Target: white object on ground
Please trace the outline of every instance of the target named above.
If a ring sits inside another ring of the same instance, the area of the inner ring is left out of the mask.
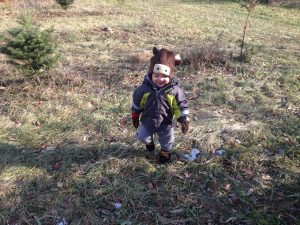
[[[116,209],[120,209],[122,206],[122,204],[120,203],[114,203],[115,210]]]
[[[68,225],[68,224],[65,218],[62,218],[60,222],[55,225]]]
[[[235,140],[236,144],[241,144],[241,141],[238,139]]]
[[[184,156],[185,156],[187,160],[192,161],[193,161],[197,158],[200,153],[200,151],[199,150],[194,148],[194,150],[193,148],[189,154],[185,154]]]
[[[218,156],[221,156],[225,154],[225,150],[221,149],[216,149],[218,150],[215,150],[214,154]]]

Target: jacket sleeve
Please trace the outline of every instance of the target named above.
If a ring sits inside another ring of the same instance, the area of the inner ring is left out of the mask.
[[[180,117],[187,116],[189,115],[189,111],[187,102],[184,91],[182,91],[184,90],[178,87],[177,93],[175,97],[176,97],[176,102],[180,110]]]
[[[142,90],[142,86],[138,87],[133,93],[132,104],[131,110],[138,113],[142,112],[141,103],[142,98],[143,94]]]

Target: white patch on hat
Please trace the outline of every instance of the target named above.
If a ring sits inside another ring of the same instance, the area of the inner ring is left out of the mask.
[[[171,71],[170,67],[167,66],[162,64],[155,64],[154,67],[153,72],[156,73],[160,73],[165,75],[168,76],[170,75],[170,69]]]

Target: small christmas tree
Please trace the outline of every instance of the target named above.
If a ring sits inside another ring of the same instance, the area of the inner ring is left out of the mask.
[[[34,24],[30,15],[25,13],[20,16],[18,22],[21,26],[7,31],[8,35],[4,39],[5,45],[0,48],[0,52],[4,53],[10,58],[10,62],[15,65],[19,66],[21,69],[25,69],[35,74],[40,71],[44,69],[50,69],[58,59],[57,55],[55,53],[55,45],[52,43],[51,36],[53,29],[43,30],[42,32],[38,26]]]
[[[75,0],[56,0],[56,1],[62,8],[66,10],[74,1]]]

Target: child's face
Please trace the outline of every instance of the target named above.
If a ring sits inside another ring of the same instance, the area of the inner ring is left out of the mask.
[[[170,77],[160,73],[153,73],[152,76],[152,80],[155,85],[159,87],[163,87],[164,86],[170,82]]]

